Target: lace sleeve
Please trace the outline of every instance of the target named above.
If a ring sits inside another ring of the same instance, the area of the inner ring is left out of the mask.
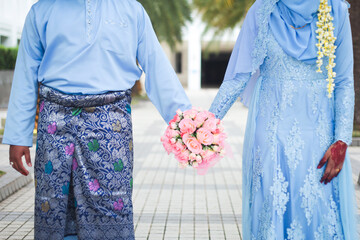
[[[209,110],[211,112],[215,114],[216,118],[223,119],[223,118],[234,103],[243,91],[245,89],[246,85],[250,78],[251,74],[249,73],[243,73],[241,74],[237,74],[235,79],[231,80],[227,80],[223,82]]]
[[[336,54],[336,65],[335,70],[337,74],[335,81],[334,97],[335,105],[335,142],[339,140],[343,141],[348,145],[350,145],[352,141],[353,121],[354,115],[354,106],[355,96],[354,89],[353,66],[353,54],[351,32],[351,28],[348,14],[347,14],[342,27],[339,32],[338,36]]]

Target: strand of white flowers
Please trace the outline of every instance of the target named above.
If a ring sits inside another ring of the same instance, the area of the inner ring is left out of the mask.
[[[335,86],[334,81],[336,74],[333,70],[335,66],[335,57],[336,59],[335,52],[336,48],[335,44],[336,38],[334,35],[334,31],[333,18],[331,15],[331,6],[329,6],[327,0],[320,0],[320,2],[317,25],[318,29],[316,30],[318,42],[316,45],[318,49],[317,65],[318,69],[317,72],[322,72],[321,67],[323,64],[323,59],[325,55],[330,59],[326,68],[328,71],[328,76],[326,80],[328,83],[327,89],[328,93],[328,97],[331,98]]]

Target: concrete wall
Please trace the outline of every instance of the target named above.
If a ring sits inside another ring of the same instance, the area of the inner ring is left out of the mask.
[[[0,109],[3,108],[7,108],[10,94],[11,86],[13,75],[13,71],[11,70],[1,70],[0,73]]]

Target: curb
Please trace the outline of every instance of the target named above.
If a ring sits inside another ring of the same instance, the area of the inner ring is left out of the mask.
[[[8,197],[28,184],[33,181],[33,178],[31,174],[30,175],[26,176],[21,175],[14,170],[10,167],[5,167],[7,168],[1,168],[7,173],[1,177],[0,180],[0,202],[4,200]]]

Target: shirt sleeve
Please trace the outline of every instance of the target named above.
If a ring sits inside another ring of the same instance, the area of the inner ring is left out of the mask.
[[[354,107],[355,97],[354,88],[353,65],[354,67],[351,27],[348,11],[346,9],[346,16],[343,24],[339,31],[336,43],[337,48],[336,51],[336,65],[334,69],[337,75],[335,79],[334,97],[335,105],[335,142],[339,140],[343,141],[348,145],[350,145],[352,141],[353,124],[354,114]]]
[[[146,75],[145,86],[146,91],[149,98],[158,110],[163,118],[168,123],[173,118],[179,108],[183,111],[192,108],[191,104],[184,90],[162,48],[153,29],[150,19],[145,10],[141,6],[141,13],[139,23],[139,38],[138,43],[137,58]]]
[[[3,144],[17,145],[22,146],[33,146],[32,139],[35,120],[38,89],[38,70],[43,56],[44,50],[40,40],[39,34],[36,27],[34,10],[32,8],[27,16],[23,30],[18,53],[14,74],[9,102],[6,122],[4,135]]]

